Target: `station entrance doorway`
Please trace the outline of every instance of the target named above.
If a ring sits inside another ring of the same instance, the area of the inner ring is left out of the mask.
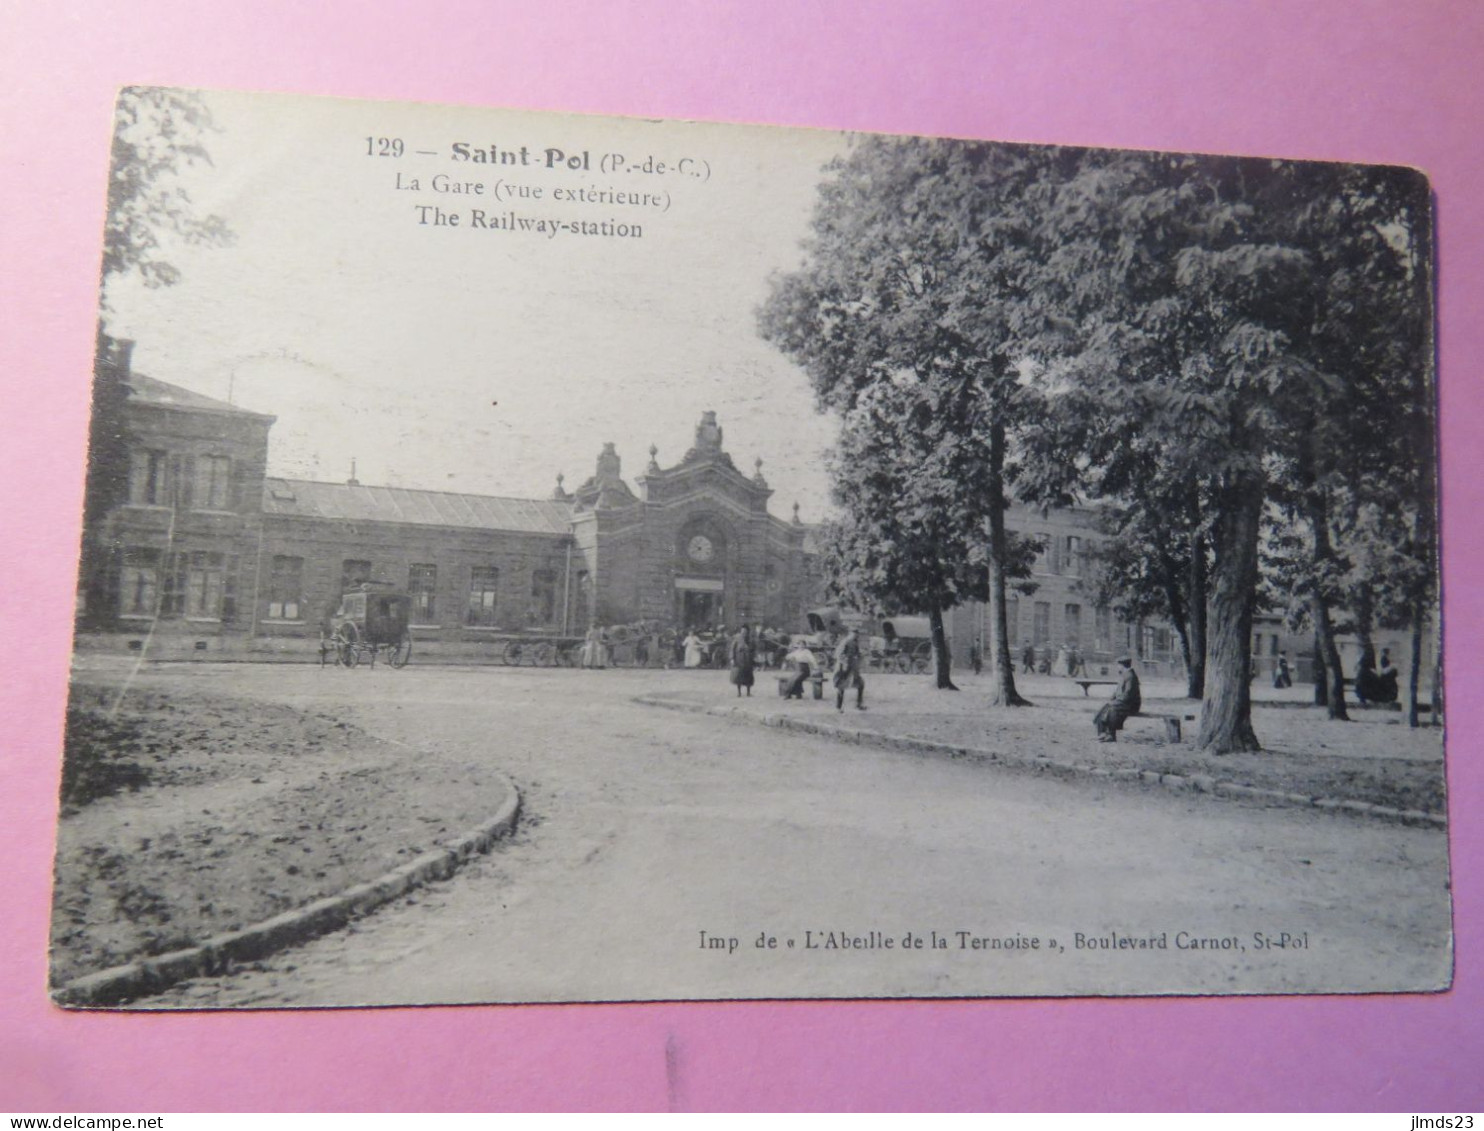
[[[718,579],[702,578],[676,578],[676,591],[677,619],[682,630],[694,629],[707,630],[712,629],[725,620],[724,599],[724,583]]]

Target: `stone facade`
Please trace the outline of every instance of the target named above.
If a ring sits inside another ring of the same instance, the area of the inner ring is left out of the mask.
[[[578,636],[592,623],[611,625],[646,621],[672,628],[764,623],[786,630],[797,628],[819,593],[810,528],[772,516],[760,459],[751,477],[740,472],[722,446],[722,429],[708,411],[697,426],[693,445],[677,465],[661,468],[654,456],[630,488],[613,444],[602,447],[593,476],[570,494],[560,484],[549,499],[516,499],[339,483],[286,479],[265,475],[271,418],[132,374],[125,423],[131,446],[128,501],[106,515],[100,534],[113,549],[109,593],[120,629],[239,642],[318,637],[347,589],[370,581],[411,593],[414,634],[419,641],[471,645],[515,632]]]

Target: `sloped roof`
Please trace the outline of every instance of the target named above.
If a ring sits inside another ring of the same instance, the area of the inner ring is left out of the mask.
[[[259,413],[170,384],[136,372],[130,372],[125,382],[129,389],[129,402],[199,411],[234,414],[271,420],[276,419],[268,414]]]
[[[263,502],[264,514],[347,521],[379,522],[558,535],[567,535],[570,529],[571,504],[566,502],[453,493],[378,486],[369,486],[268,477],[265,481]]]

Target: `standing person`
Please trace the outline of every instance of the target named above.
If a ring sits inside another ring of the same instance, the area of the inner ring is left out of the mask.
[[[834,682],[837,694],[837,711],[843,712],[843,704],[847,689],[853,687],[857,694],[856,708],[863,711],[864,681],[861,672],[861,648],[857,630],[850,629],[838,645],[835,653],[836,667]]]
[[[976,676],[982,673],[982,653],[979,645],[977,641],[972,641],[970,647],[969,656],[971,668]]]
[[[1139,713],[1142,705],[1139,679],[1137,673],[1133,670],[1131,657],[1125,656],[1117,660],[1120,671],[1119,682],[1109,702],[1098,711],[1094,720],[1099,742],[1116,742],[1116,736],[1127,718]]]
[[[1028,642],[1024,647],[1021,658],[1022,662],[1022,674],[1034,674],[1035,670],[1036,660],[1035,649],[1033,644]]]
[[[683,664],[687,668],[697,668],[701,666],[703,661],[702,642],[695,628],[691,626],[683,642],[684,654]]]
[[[1278,689],[1289,688],[1293,685],[1287,655],[1284,651],[1278,659],[1273,681],[1273,686]]]
[[[755,661],[751,633],[749,626],[743,625],[730,642],[730,679],[737,689],[737,696],[742,697],[744,687],[749,698],[754,681]]]
[[[1058,649],[1051,674],[1066,677],[1071,676],[1069,647],[1064,643]]]

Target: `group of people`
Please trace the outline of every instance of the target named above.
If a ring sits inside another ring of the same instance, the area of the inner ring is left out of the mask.
[[[778,665],[786,650],[785,639],[766,626],[755,629],[747,625],[736,634],[729,635],[724,626],[718,626],[714,634],[704,634],[697,627],[691,627],[677,643],[676,663],[687,668],[711,666],[715,661],[715,649],[725,641],[726,657],[730,663],[732,647],[742,632],[746,632],[753,652],[755,666],[773,667]]]
[[[1069,677],[1075,677],[1085,672],[1085,663],[1076,645],[1071,643],[1061,645],[1054,654],[1047,649],[1038,660],[1037,651],[1034,645],[1028,642],[1021,651],[1021,674],[1048,674]]]
[[[846,693],[855,690],[857,710],[864,710],[864,681],[862,673],[862,649],[858,630],[849,629],[834,647],[835,666],[834,681],[837,711],[843,712]],[[732,639],[729,646],[730,681],[736,687],[737,697],[750,696],[754,684],[757,650],[749,628],[744,626]],[[784,690],[784,697],[802,699],[804,690],[820,664],[813,651],[800,640],[784,656],[784,661],[793,664],[794,672]]]

